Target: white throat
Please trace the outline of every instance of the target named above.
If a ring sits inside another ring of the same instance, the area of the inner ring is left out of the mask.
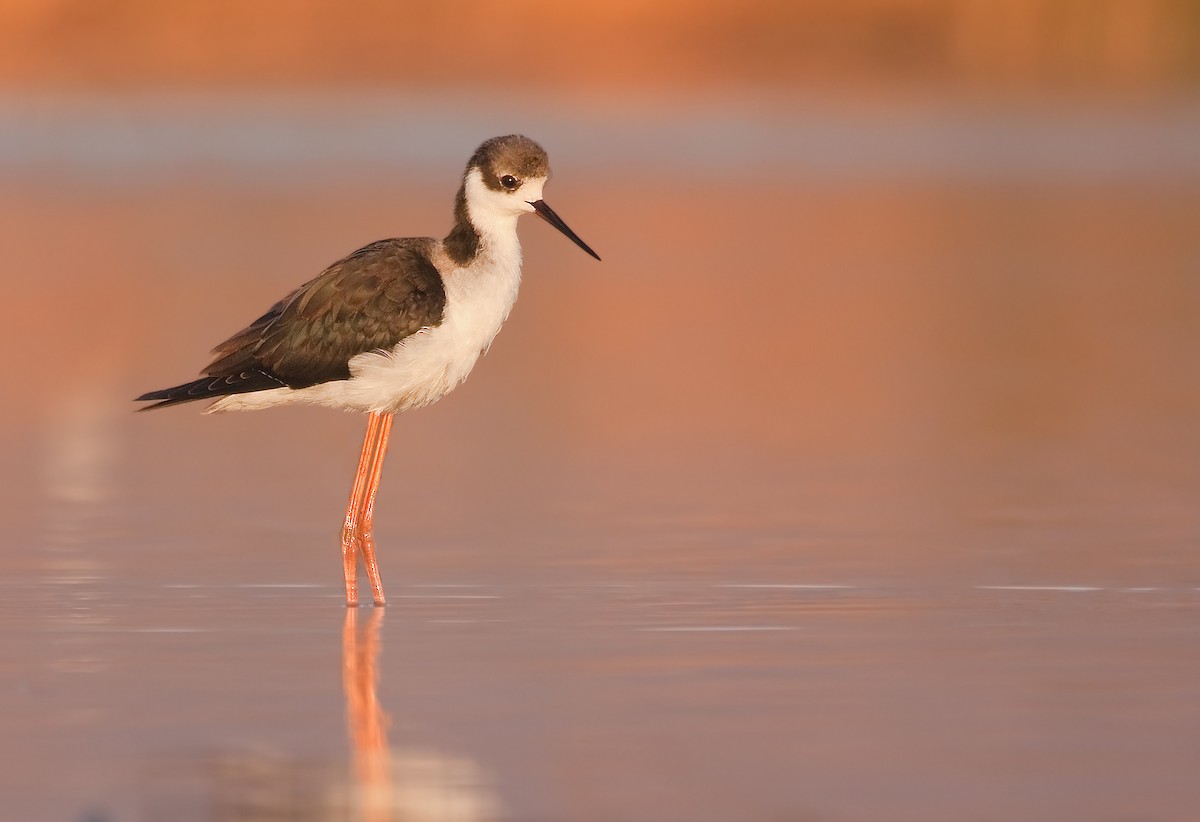
[[[505,248],[510,245],[515,246],[519,257],[519,245],[516,232],[517,221],[520,216],[535,211],[529,202],[540,199],[545,181],[540,179],[526,181],[519,190],[511,192],[494,190],[485,184],[480,169],[474,168],[468,172],[464,182],[464,190],[468,216],[472,224],[480,236],[485,253],[490,250],[497,256],[503,256]]]

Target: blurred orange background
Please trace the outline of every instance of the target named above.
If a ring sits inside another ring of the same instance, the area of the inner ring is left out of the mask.
[[[291,411],[214,424],[189,410],[129,418],[126,397],[198,372],[209,347],[341,254],[380,236],[444,233],[462,159],[489,134],[523,129],[547,145],[558,173],[549,200],[606,259],[598,266],[537,226],[525,226],[527,280],[513,320],[470,382],[436,411],[409,416],[416,457],[458,467],[491,453],[484,479],[537,453],[575,465],[660,466],[660,485],[689,505],[686,463],[775,479],[786,503],[802,507],[810,470],[854,477],[841,505],[941,527],[949,520],[1083,497],[1147,498],[1122,513],[1131,529],[1166,514],[1191,533],[1200,449],[1192,421],[1200,407],[1196,214],[1200,212],[1200,21],[1192,3],[1023,0],[999,4],[872,0],[807,3],[89,3],[26,1],[0,7],[1,274],[13,298],[1,307],[13,384],[3,403],[17,451],[43,466],[66,417],[125,455],[192,442],[242,455],[336,432],[316,446],[340,475],[358,422]],[[107,465],[127,501],[155,495],[151,467]],[[750,482],[735,517],[766,517],[762,479]],[[220,483],[200,476],[187,494],[222,494]],[[1083,553],[1128,564],[1129,556],[1088,544]],[[51,494],[61,469],[41,469]],[[253,484],[276,485],[266,467]]]
[[[1014,1],[996,4],[869,0],[851,3],[139,3],[9,2],[0,9],[0,80],[7,105],[2,275],[18,298],[1,309],[13,339],[39,339],[37,362],[8,346],[22,388],[5,399],[20,428],[95,391],[101,403],[194,374],[211,345],[332,259],[380,235],[444,232],[461,158],[492,131],[527,130],[547,144],[559,172],[551,200],[607,260],[597,267],[530,225],[527,283],[514,320],[455,406],[477,426],[503,415],[505,436],[608,450],[780,454],[802,459],[895,455],[894,470],[933,482],[932,495],[954,494],[973,455],[1064,450],[1073,461],[1149,459],[1170,488],[1194,466],[1196,252],[1199,21],[1190,3]]]
[[[169,4],[120,0],[100,4],[65,0],[9,0],[0,11],[0,70],[8,87],[108,89],[269,86],[282,88],[363,86],[558,90],[575,95],[652,94],[669,90],[703,95],[716,89],[788,91],[803,88],[841,95],[853,91],[875,97],[900,91],[1046,94],[1070,90],[1104,94],[1153,94],[1192,89],[1200,64],[1200,13],[1193,4],[1176,0],[1011,0],[1001,3],[947,2],[940,0],[813,0],[801,3],[661,0],[651,3],[614,0],[561,4],[524,0],[503,3],[477,2],[257,2],[183,0]]]

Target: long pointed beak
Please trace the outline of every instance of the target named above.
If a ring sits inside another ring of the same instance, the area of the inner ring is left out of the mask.
[[[569,238],[582,249],[597,260],[601,259],[579,236],[575,234],[557,214],[542,200],[529,202],[538,215]]]

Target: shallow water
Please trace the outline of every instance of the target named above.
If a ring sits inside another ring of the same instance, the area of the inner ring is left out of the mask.
[[[3,303],[3,512],[10,546],[0,557],[4,815],[24,819],[1182,819],[1195,815],[1200,705],[1200,366],[1200,182],[1193,173],[1040,178],[1040,173],[924,176],[908,160],[878,178],[799,164],[775,175],[775,154],[731,177],[644,162],[634,180],[614,178],[585,151],[559,165],[546,198],[605,259],[598,265],[540,224],[522,225],[527,277],[514,316],[468,383],[437,406],[398,420],[376,518],[387,610],[342,608],[337,537],[363,420],[310,408],[208,418],[189,408],[133,416],[129,397],[194,375],[209,348],[338,255],[382,235],[444,231],[459,165],[433,156],[416,178],[338,181],[336,151],[310,182],[302,165],[283,175],[240,180],[236,163],[202,176],[190,164],[123,179],[33,171],[0,193],[0,274],[13,297]]]
[[[585,581],[393,585],[389,609],[344,612],[334,585],[180,585],[153,589],[105,580],[60,582],[51,601],[17,609],[30,591],[6,591],[6,624],[23,614],[22,629],[5,635],[27,665],[6,701],[18,708],[12,731],[27,742],[6,768],[6,802],[46,818],[357,818],[477,819],[482,818],[1168,818],[1181,816],[1194,798],[1196,643],[1197,590],[909,588],[808,583],[718,584],[672,580],[593,584]]]

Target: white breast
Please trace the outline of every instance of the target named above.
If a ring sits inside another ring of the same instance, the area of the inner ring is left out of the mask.
[[[340,384],[339,396],[328,403],[322,397],[317,402],[355,410],[397,412],[426,405],[439,399],[467,378],[480,355],[486,351],[507,318],[515,302],[520,282],[520,248],[516,246],[502,256],[480,254],[469,268],[452,268],[445,276],[447,301],[442,323],[438,326],[423,330],[399,343],[391,352],[362,354],[350,361],[352,379]]]

